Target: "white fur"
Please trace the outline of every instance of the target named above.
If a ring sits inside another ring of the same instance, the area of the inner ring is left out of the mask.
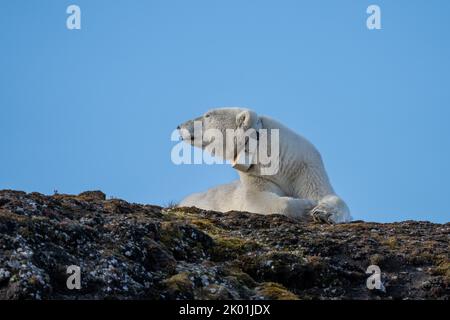
[[[248,171],[238,171],[240,179],[229,184],[218,186],[202,193],[192,194],[181,201],[180,206],[194,206],[202,209],[225,212],[233,210],[250,212],[262,214],[271,214],[278,213],[302,219],[309,216],[334,222],[344,222],[352,220],[346,203],[336,195],[330,183],[320,155],[314,146],[304,138],[271,118],[264,116],[259,116],[251,110],[240,108],[222,108],[212,110],[196,120],[202,122],[203,129],[217,129],[221,131],[242,127],[246,130],[255,126],[257,122],[264,129],[279,129],[280,141],[280,162],[279,171],[274,175],[262,176],[257,164]],[[192,120],[183,124],[180,128],[192,133]],[[233,155],[223,154],[223,159],[232,160]]]

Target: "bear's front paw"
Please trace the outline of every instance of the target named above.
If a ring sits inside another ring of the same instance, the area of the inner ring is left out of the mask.
[[[334,222],[332,218],[332,217],[334,213],[329,211],[331,209],[326,206],[322,205],[318,205],[310,211],[310,214],[314,222],[319,223],[333,224]]]

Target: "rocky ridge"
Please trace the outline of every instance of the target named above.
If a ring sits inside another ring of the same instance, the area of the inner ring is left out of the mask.
[[[361,221],[337,225],[302,223],[281,215],[260,215],[241,212],[222,213],[189,208],[163,208],[158,206],[134,204],[118,199],[108,199],[99,191],[87,192],[77,195],[46,195],[5,190],[0,192],[0,299],[449,299],[450,263],[449,254],[450,224],[435,224],[428,222],[408,221],[396,223],[369,223]],[[366,270],[369,265],[378,265],[381,270],[382,288],[369,290],[366,285],[367,277]],[[71,265],[79,266],[81,271],[81,289],[68,290],[66,283],[68,278],[67,267]]]

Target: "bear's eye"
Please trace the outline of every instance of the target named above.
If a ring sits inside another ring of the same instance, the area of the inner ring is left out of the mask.
[[[210,117],[210,114],[206,114],[205,117],[208,118]]]

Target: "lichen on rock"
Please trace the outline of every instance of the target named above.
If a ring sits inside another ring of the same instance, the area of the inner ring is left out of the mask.
[[[192,208],[165,208],[149,205],[131,204],[121,199],[109,199],[100,191],[86,192],[76,195],[46,195],[5,190],[0,192],[0,299],[284,299],[449,299],[450,263],[449,254],[450,224],[409,221],[385,224],[358,221],[346,224],[332,225],[305,223],[280,215],[260,215],[243,212],[220,213]],[[381,267],[384,290],[368,290],[366,268],[373,263]],[[68,277],[67,268],[70,264],[81,268],[81,289],[69,290],[66,283]]]

